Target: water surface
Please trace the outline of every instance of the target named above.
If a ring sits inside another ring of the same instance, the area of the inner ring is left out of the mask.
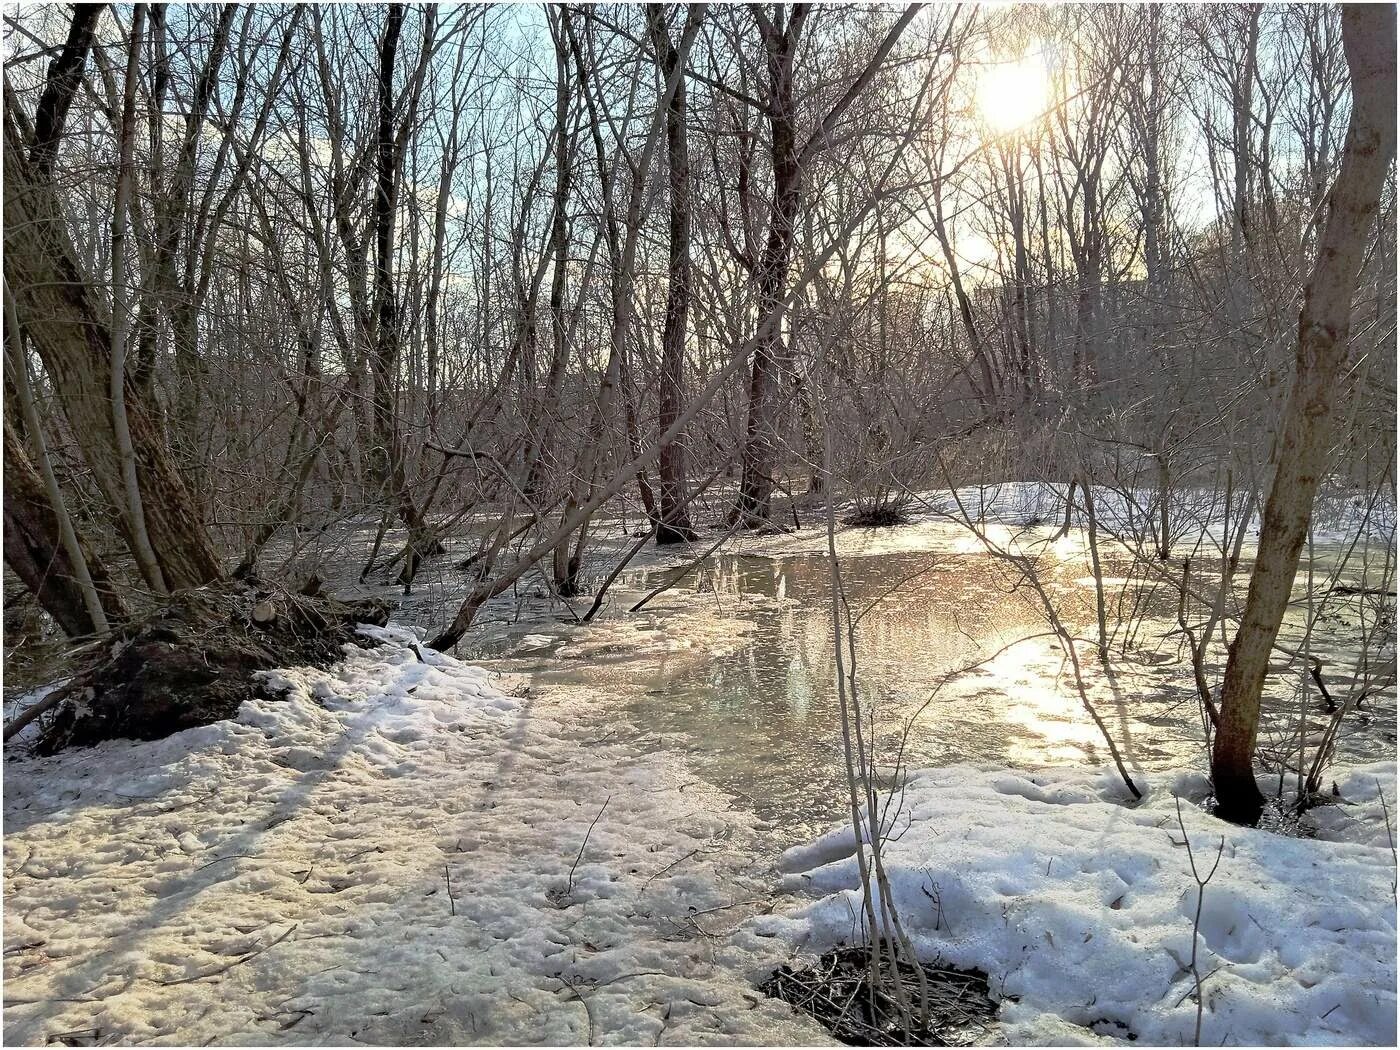
[[[684,578],[640,615],[620,610],[668,576],[660,569],[628,573],[616,584],[618,612],[581,629],[564,622],[488,625],[464,647],[464,655],[527,678],[532,688],[582,690],[607,698],[611,710],[663,744],[685,752],[700,775],[749,800],[759,814],[780,826],[811,829],[840,816],[844,789],[841,712],[837,697],[832,639],[830,562],[823,554],[780,557],[719,556]],[[1054,638],[1035,591],[1014,568],[984,552],[957,546],[938,550],[876,554],[842,559],[845,598],[856,616],[857,688],[880,764],[887,768],[977,762],[1028,768],[1055,765],[1106,765],[1110,759],[1103,736],[1086,712],[1064,652]],[[1165,583],[1128,578],[1130,561],[1106,555],[1102,567],[1112,640],[1108,670],[1100,669],[1091,639],[1096,637],[1095,588],[1086,551],[1070,542],[1037,558],[1037,576],[1074,634],[1093,702],[1129,763],[1146,770],[1206,765],[1201,715],[1176,628],[1176,590]],[[1387,694],[1350,718],[1338,746],[1343,758],[1394,757],[1394,694]],[[1315,733],[1327,723],[1315,693],[1304,713],[1286,682],[1265,723],[1264,741],[1293,732],[1301,714]],[[1313,644],[1337,658],[1357,646],[1355,600],[1335,604]]]

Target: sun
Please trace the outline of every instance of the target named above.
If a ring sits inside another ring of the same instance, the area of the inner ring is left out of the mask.
[[[1032,59],[1023,58],[1018,60],[1000,62],[987,67],[981,75],[977,88],[978,107],[984,119],[997,133],[1008,133],[1020,130],[1040,118],[1050,106],[1049,81],[1043,64]]]

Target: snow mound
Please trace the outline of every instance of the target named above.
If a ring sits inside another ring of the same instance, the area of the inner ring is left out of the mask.
[[[1197,889],[1177,819],[1175,791],[1183,796],[1182,817],[1203,878],[1224,841],[1219,869],[1205,890],[1196,956],[1206,992],[1201,1045],[1357,1044],[1396,1045],[1395,866],[1378,789],[1393,815],[1396,777],[1394,762],[1351,769],[1338,777],[1339,802],[1313,811],[1320,838],[1288,838],[1220,823],[1196,806],[1204,785],[1200,776],[1155,777],[1143,803],[1133,809],[1123,803],[1123,786],[1106,776],[1059,771],[1036,775],[967,766],[921,772],[910,781],[885,848],[893,895],[919,955],[988,972],[1010,1043],[1090,1043],[1131,1038],[1150,1045],[1192,1045],[1196,1018],[1195,983],[1189,970]],[[827,895],[791,914],[756,918],[748,926],[757,937],[782,937],[810,952],[861,938],[859,885],[850,828],[841,828],[786,853],[780,863],[791,889]]]

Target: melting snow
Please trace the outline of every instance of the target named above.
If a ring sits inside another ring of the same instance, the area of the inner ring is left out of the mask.
[[[785,853],[776,887],[763,827],[669,753],[622,742],[606,696],[505,696],[487,672],[422,648],[410,632],[386,628],[375,651],[351,650],[336,668],[275,672],[286,699],[245,704],[238,718],[149,743],[116,742],[47,759],[7,758],[5,799],[5,1041],[40,1045],[65,1032],[127,1043],[613,1043],[828,1043],[826,1033],[753,989],[776,965],[858,937],[859,895],[850,829],[838,829]],[[1395,1044],[1396,993],[1395,861],[1381,791],[1394,816],[1396,769],[1394,762],[1334,771],[1339,803],[1312,811],[1315,840],[1223,826],[1196,807],[1206,788],[1201,775],[1138,775],[1148,798],[1131,808],[1112,775],[963,766],[917,774],[893,817],[886,861],[903,918],[921,955],[989,972],[1009,1042],[1190,1044],[1196,1018],[1190,961],[1196,889],[1175,816],[1178,793],[1195,856],[1208,867],[1223,834],[1222,864],[1206,890],[1198,951],[1205,989],[1204,1044]],[[782,891],[818,898],[794,906]]]
[[[1182,794],[1185,828],[1204,878],[1224,837],[1221,865],[1205,890],[1197,957],[1206,995],[1201,1045],[1359,1044],[1396,1045],[1395,865],[1378,788],[1394,807],[1396,770],[1394,762],[1353,769],[1339,778],[1340,803],[1314,811],[1320,839],[1292,838],[1222,824],[1191,803],[1206,791],[1202,776],[1155,777],[1141,806],[1127,807],[1124,787],[1110,775],[1056,771],[1037,776],[969,766],[923,771],[908,785],[885,852],[893,896],[919,955],[988,972],[1010,1043],[1075,1044],[1130,1037],[1150,1045],[1192,1045],[1196,1015],[1190,964],[1197,889],[1177,819],[1174,793]],[[847,826],[787,852],[780,861],[792,889],[824,896],[790,915],[757,917],[748,928],[818,952],[859,935],[860,898],[852,832]]]
[[[823,1031],[752,991],[752,980],[772,966],[767,955],[737,950],[721,934],[767,905],[767,888],[755,875],[750,820],[667,756],[641,756],[538,699],[504,697],[482,671],[413,645],[405,632],[389,630],[381,649],[353,652],[331,671],[278,671],[287,699],[246,704],[238,718],[149,743],[117,742],[48,759],[8,758],[5,789],[5,1042],[41,1044],[66,1031],[128,1043],[692,1043],[827,1042]]]

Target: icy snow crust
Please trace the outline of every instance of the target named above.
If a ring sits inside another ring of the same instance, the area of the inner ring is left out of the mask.
[[[762,938],[743,951],[719,936],[766,905],[767,890],[748,869],[753,853],[748,819],[668,756],[640,756],[539,700],[503,696],[482,671],[413,645],[405,632],[389,630],[381,649],[352,652],[334,669],[279,671],[288,699],[246,703],[238,718],[149,743],[114,743],[45,760],[7,758],[5,792],[5,1043],[41,1045],[59,1033],[90,1029],[121,1044],[286,1043],[392,1044],[825,1043],[825,1033],[754,992],[751,981],[775,965]]]
[[[1225,843],[1219,869],[1205,890],[1197,962],[1206,993],[1201,1045],[1396,1045],[1395,868],[1378,787],[1394,807],[1395,763],[1353,768],[1337,780],[1344,803],[1315,811],[1321,841],[1223,825],[1195,806],[1207,788],[1201,776],[1153,777],[1146,801],[1134,809],[1126,805],[1123,784],[1110,776],[1056,771],[1037,776],[969,766],[923,771],[910,782],[898,814],[887,820],[892,841],[885,848],[893,896],[919,955],[989,972],[1008,1043],[1075,1044],[1099,1042],[1095,1034],[1151,1045],[1193,1045],[1196,1010],[1190,964],[1197,889],[1176,817],[1175,794],[1182,795],[1184,823],[1202,878],[1210,871],[1223,834]],[[789,888],[827,896],[793,914],[755,918],[749,926],[815,952],[859,936],[860,898],[852,832],[846,826],[782,855]]]

